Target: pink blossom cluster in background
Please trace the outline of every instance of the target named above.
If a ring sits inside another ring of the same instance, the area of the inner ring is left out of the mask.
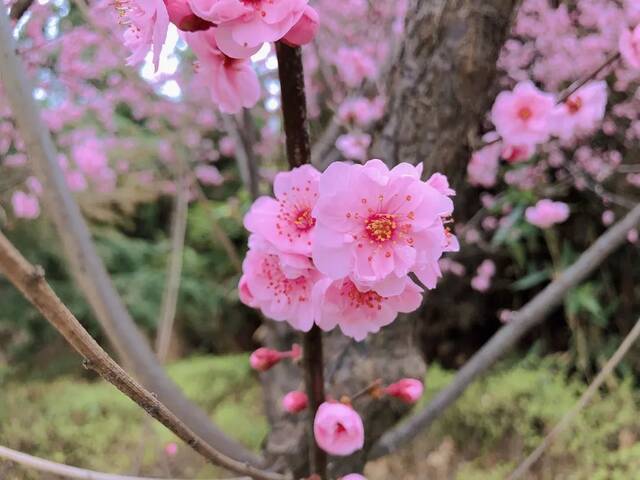
[[[259,51],[264,43],[282,41],[295,47],[313,41],[319,22],[319,14],[304,0],[261,0],[249,2],[238,0],[169,0],[118,0],[117,7],[129,25],[124,35],[124,43],[132,51],[127,63],[132,64],[141,62],[149,51],[153,51],[153,63],[158,70],[161,50],[166,40],[169,22],[184,32],[184,38],[197,57],[197,72],[202,82],[209,89],[212,101],[225,113],[236,113],[243,108],[253,107],[260,99],[260,83],[257,75],[251,64],[250,57]]]
[[[241,301],[260,310],[268,317],[278,321],[285,321],[298,330],[307,331],[315,324],[325,330],[339,327],[345,335],[360,340],[394,321],[398,313],[415,311],[422,302],[422,289],[408,275],[412,272],[426,288],[434,288],[441,274],[439,261],[444,252],[458,250],[457,240],[447,226],[453,211],[452,192],[445,177],[436,173],[426,182],[420,179],[422,168],[403,163],[390,170],[381,160],[371,160],[363,165],[335,162],[322,174],[309,165],[276,175],[274,186],[275,197],[260,197],[245,216],[245,226],[251,234],[239,287]]]

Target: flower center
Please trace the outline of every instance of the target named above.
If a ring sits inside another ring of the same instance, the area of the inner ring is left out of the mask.
[[[365,225],[365,228],[370,239],[375,242],[380,243],[386,242],[392,238],[397,228],[397,223],[395,220],[393,215],[389,214],[385,214],[375,213],[368,218]]]
[[[366,307],[367,308],[381,310],[381,304],[384,298],[374,291],[361,292],[355,285],[353,282],[349,281],[344,286],[341,295],[346,295],[349,301],[351,307],[356,308]]]
[[[335,433],[338,434],[342,434],[347,432],[347,430],[339,421],[336,425],[335,429]]]
[[[312,217],[310,209],[305,209],[298,212],[293,222],[297,230],[306,232],[315,226],[316,222],[315,218]]]
[[[583,102],[581,98],[579,97],[574,97],[576,98],[571,98],[567,99],[566,104],[567,107],[570,114],[575,114],[582,108]]]
[[[518,111],[518,116],[521,120],[526,121],[530,119],[533,115],[532,111],[529,107],[525,106],[526,107],[521,107]]]

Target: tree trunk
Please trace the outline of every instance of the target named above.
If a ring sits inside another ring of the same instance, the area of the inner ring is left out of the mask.
[[[491,100],[488,93],[495,82],[497,57],[509,27],[516,0],[411,0],[406,27],[406,38],[398,62],[391,71],[388,83],[389,101],[386,114],[374,133],[373,154],[391,164],[424,161],[427,172],[440,171],[447,174],[455,187],[461,187],[470,151],[467,140],[475,134]],[[402,377],[423,378],[425,367],[418,342],[418,316],[403,316],[377,334],[369,336],[365,342],[356,343],[336,332],[325,335],[325,373],[327,393],[334,398],[354,393],[379,377],[387,384]],[[263,376],[267,413],[273,429],[265,443],[265,454],[272,465],[283,468],[288,465],[296,473],[303,474],[307,461],[303,415],[294,416],[283,413],[279,402],[285,393],[303,387],[300,369],[290,365],[280,365]],[[364,419],[366,428],[366,444],[364,450],[346,458],[332,458],[330,464],[331,478],[361,470],[366,462],[369,449],[374,442],[406,413],[407,408],[394,400],[371,401],[363,397],[354,405]],[[269,322],[263,328],[262,342],[271,347],[287,350],[297,338],[286,326]]]

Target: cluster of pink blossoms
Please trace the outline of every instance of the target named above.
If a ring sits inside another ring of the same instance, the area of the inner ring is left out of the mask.
[[[458,250],[458,242],[447,226],[453,212],[452,191],[443,175],[435,174],[427,181],[421,181],[422,166],[417,167],[404,163],[390,170],[381,160],[371,160],[363,165],[335,162],[322,174],[309,165],[278,174],[274,183],[275,198],[260,197],[245,217],[245,226],[251,233],[239,288],[241,300],[246,304],[259,309],[270,319],[287,322],[297,330],[308,331],[315,324],[327,331],[339,326],[343,333],[359,341],[394,321],[399,312],[406,313],[416,310],[422,302],[422,289],[408,276],[411,272],[428,288],[434,288],[441,273],[438,263],[444,252]]]
[[[149,51],[153,51],[153,60],[157,70],[161,51],[166,39],[169,23],[173,23],[178,29],[184,32],[184,38],[198,58],[197,72],[210,91],[213,102],[217,104],[222,112],[233,113],[254,106],[260,98],[260,85],[257,75],[251,66],[250,57],[258,51],[264,43],[282,41],[295,47],[312,41],[318,28],[319,15],[305,0],[118,0],[117,5],[122,16],[126,17],[128,28],[124,35],[124,43],[132,51],[127,63],[134,64],[143,60]]]

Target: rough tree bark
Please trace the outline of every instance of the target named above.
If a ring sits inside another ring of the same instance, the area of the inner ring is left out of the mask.
[[[517,0],[411,0],[406,28],[407,36],[397,63],[391,70],[388,86],[389,102],[387,112],[374,133],[374,154],[391,163],[424,161],[427,172],[438,170],[448,174],[455,185],[460,185],[470,150],[467,141],[478,128],[490,101],[488,94],[495,80],[498,54],[507,33]],[[336,332],[325,336],[326,386],[328,395],[337,398],[345,394],[353,394],[378,377],[387,383],[402,377],[423,377],[426,367],[417,342],[417,319],[404,316],[381,332],[360,343],[353,342]],[[285,392],[301,388],[302,382],[299,369],[291,365],[282,365],[263,375],[266,408],[272,429],[264,447],[269,462],[277,469],[287,465],[296,473],[304,472],[306,465],[306,445],[303,416],[293,417],[282,412],[280,401]],[[372,401],[362,397],[355,406],[365,420],[367,435],[365,449],[346,459],[333,458],[330,464],[330,478],[362,470],[373,442],[398,421],[406,412],[406,408],[395,401]],[[297,339],[285,326],[266,323],[259,339],[273,348],[286,349]]]

